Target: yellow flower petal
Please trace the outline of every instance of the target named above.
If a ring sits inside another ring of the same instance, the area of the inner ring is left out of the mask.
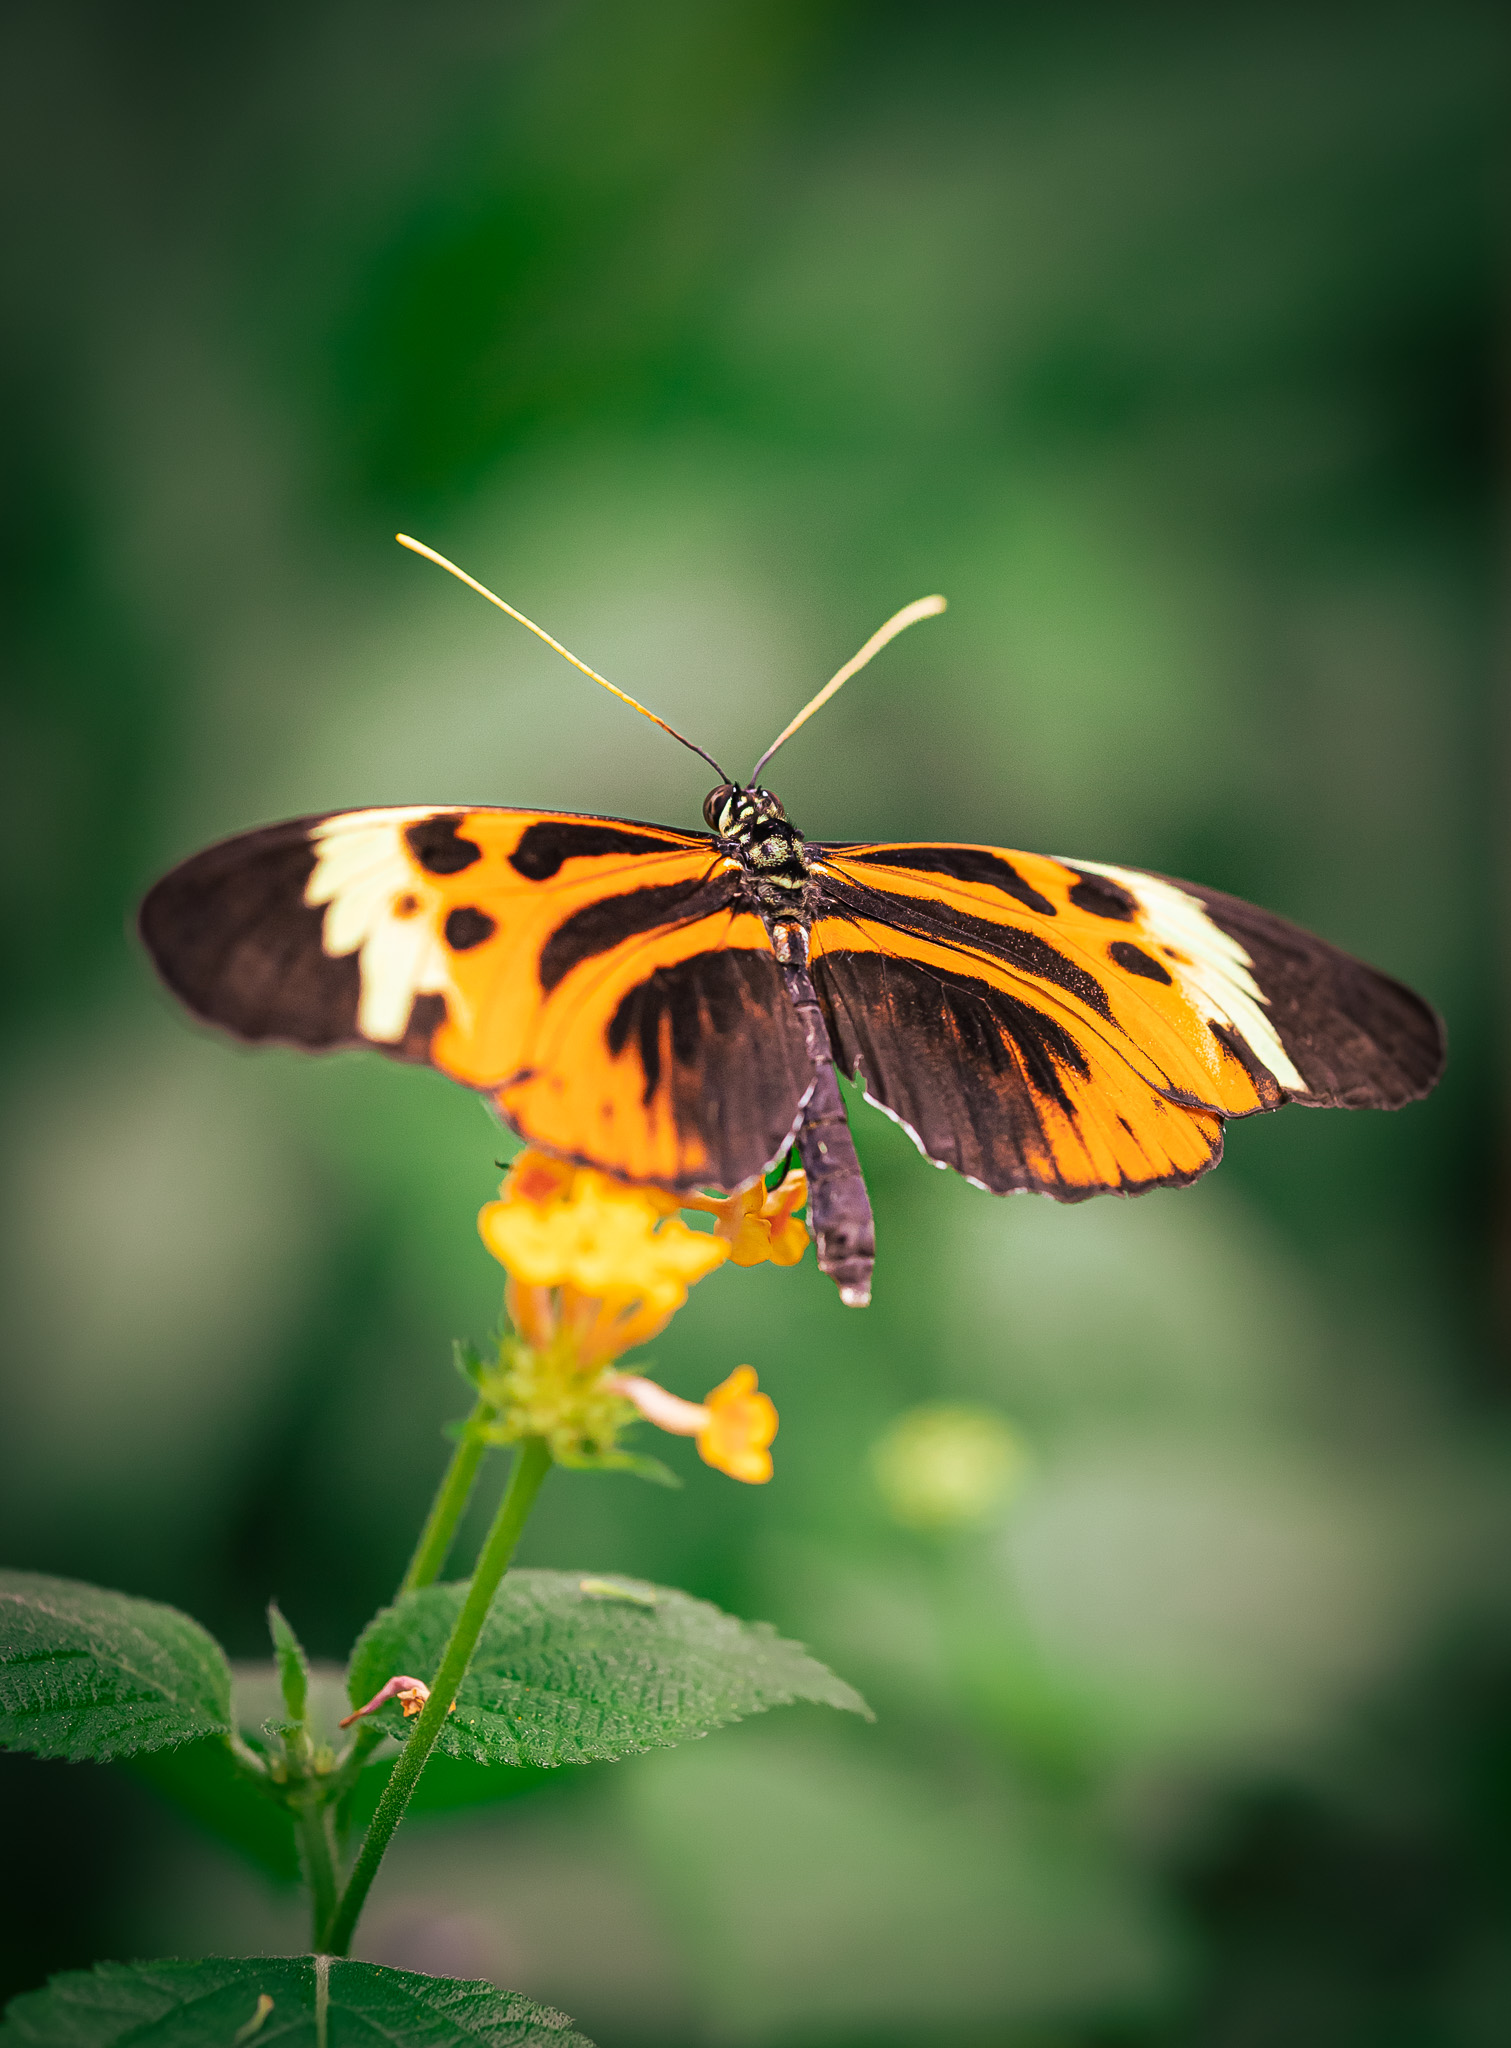
[[[527,1148],[514,1160],[500,1191],[506,1199],[528,1201],[542,1207],[567,1195],[578,1170],[568,1162]]]
[[[759,1182],[744,1192],[721,1202],[708,1202],[716,1217],[715,1235],[729,1241],[731,1262],[746,1268],[768,1260],[779,1265],[793,1265],[801,1259],[809,1242],[809,1231],[794,1213],[807,1203],[807,1179],[801,1169],[794,1169],[771,1191]]]
[[[772,1477],[773,1463],[768,1448],[778,1430],[777,1412],[769,1397],[757,1391],[757,1374],[749,1365],[741,1365],[707,1397],[708,1425],[697,1434],[697,1450],[706,1463],[745,1483],[764,1483]]]

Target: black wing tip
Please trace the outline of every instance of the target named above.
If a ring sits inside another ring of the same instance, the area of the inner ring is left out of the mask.
[[[1393,980],[1389,983],[1409,1005],[1425,1028],[1420,1045],[1422,1063],[1419,1072],[1405,1075],[1407,1085],[1398,1102],[1387,1106],[1402,1107],[1425,1098],[1439,1083],[1446,1068],[1449,1046],[1446,1020],[1437,1009],[1414,991]]]
[[[303,1050],[336,1050],[365,1043],[357,1025],[361,974],[356,955],[326,956],[322,943],[323,912],[304,903],[304,889],[314,858],[306,819],[238,836],[193,854],[151,885],[138,909],[136,930],[161,984],[195,1019],[241,1044],[280,1044]],[[400,1045],[379,1048],[401,1058],[419,1058],[417,1015]]]
[[[180,950],[173,944],[182,902],[180,886],[185,873],[200,856],[194,856],[158,879],[144,894],[127,929],[141,945],[161,987],[198,1018],[202,1013],[193,993],[174,966]]]
[[[1307,1086],[1285,1091],[1284,1100],[1311,1107],[1398,1109],[1425,1098],[1439,1082],[1447,1060],[1447,1035],[1444,1020],[1434,1007],[1405,983],[1288,919],[1245,900],[1177,878],[1159,876],[1198,899],[1210,920],[1248,952],[1280,1040]]]
[[[1286,1099],[1301,1106],[1396,1111],[1426,1099],[1435,1089],[1445,1071],[1448,1053],[1447,1025],[1435,1008],[1409,988],[1374,969],[1365,969],[1374,990],[1388,996],[1401,1028],[1381,1044],[1382,1033],[1373,1038],[1383,1057],[1379,1069],[1337,1086],[1288,1091]],[[1292,1055],[1305,1073],[1309,1049],[1303,1044]]]

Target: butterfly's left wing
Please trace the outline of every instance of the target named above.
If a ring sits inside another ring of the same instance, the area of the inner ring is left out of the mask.
[[[905,1125],[927,1156],[1000,1193],[1028,1187],[1065,1199],[1189,1182],[1219,1159],[1222,1121],[1293,1101],[1349,1107],[1397,1107],[1428,1092],[1442,1067],[1442,1024],[1412,992],[1274,915],[1220,893],[1136,871],[973,846],[903,844],[814,849],[824,903],[811,931],[812,973],[841,1066],[864,1077],[868,1095]]]
[[[786,996],[764,924],[744,899],[741,873],[707,838],[622,820],[476,806],[369,810],[302,819],[241,835],[192,857],[158,883],[143,903],[141,933],[166,983],[197,1015],[245,1039],[324,1049],[359,1045],[430,1065],[490,1097],[525,1138],[628,1179],[668,1186],[738,1188],[760,1174],[785,1149],[814,1076],[802,1029]]]

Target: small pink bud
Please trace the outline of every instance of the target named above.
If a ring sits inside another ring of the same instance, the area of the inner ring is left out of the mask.
[[[430,1688],[424,1681],[404,1674],[399,1674],[389,1679],[374,1697],[340,1721],[339,1726],[345,1729],[358,1719],[369,1715],[391,1698],[398,1698],[405,1718],[410,1718],[419,1714],[430,1697]],[[448,1711],[455,1713],[455,1700]]]

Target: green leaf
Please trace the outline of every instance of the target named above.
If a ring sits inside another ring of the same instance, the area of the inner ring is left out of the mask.
[[[302,1646],[275,1600],[269,1602],[267,1613],[284,1704],[291,1723],[304,1724],[308,1703],[310,1667]]]
[[[255,2048],[339,2048],[382,2042],[389,2048],[592,2048],[563,2015],[484,1982],[460,1982],[331,1958],[215,1959],[128,1964],[110,1963],[53,1978],[47,1987],[12,2000],[0,2029],[5,2048],[210,2048],[210,2044],[255,2044]],[[317,1995],[326,2003],[325,2029],[317,2033]]]
[[[546,1766],[611,1759],[687,1740],[750,1714],[803,1699],[870,1716],[863,1699],[796,1644],[779,1638],[768,1625],[744,1623],[685,1593],[632,1580],[541,1570],[510,1573],[500,1591],[437,1747],[447,1753],[485,1763]],[[370,1623],[354,1650],[347,1690],[354,1705],[372,1696],[394,1673],[433,1675],[465,1595],[466,1586],[454,1583],[409,1593]],[[407,1731],[401,1712],[390,1704],[376,1717],[387,1731],[402,1738]]]
[[[103,1759],[152,1750],[231,1730],[230,1671],[219,1645],[196,1623],[175,1609],[71,1581],[18,1572],[0,1572],[0,1746],[66,1759]]]
[[[223,1740],[212,1738],[128,1760],[123,1766],[193,1823],[280,1885],[298,1884],[301,1869],[293,1816],[274,1788],[240,1767]],[[447,1756],[433,1756],[406,1810],[411,1818],[492,1806],[533,1792],[564,1790],[560,1774],[528,1769],[510,1770]],[[275,1666],[270,1664],[234,1666],[233,1709],[236,1725],[250,1741],[266,1743],[263,1728],[275,1711],[280,1689]],[[338,1743],[337,1720],[347,1707],[343,1676],[337,1668],[318,1663],[312,1667],[308,1711],[310,1731],[317,1745]],[[385,1741],[363,1771],[350,1798],[349,1821],[359,1833],[371,1819],[399,1750]]]

